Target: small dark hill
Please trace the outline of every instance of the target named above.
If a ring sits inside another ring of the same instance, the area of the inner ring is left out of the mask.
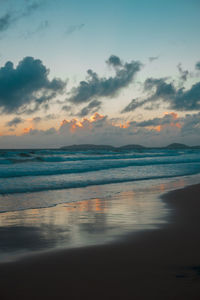
[[[97,150],[102,150],[115,151],[116,148],[114,146],[106,145],[102,145],[86,144],[75,145],[77,144],[74,145],[66,146],[60,148],[61,150],[72,151],[80,151]]]
[[[189,149],[190,147],[184,144],[178,143],[173,143],[165,147],[167,149]]]

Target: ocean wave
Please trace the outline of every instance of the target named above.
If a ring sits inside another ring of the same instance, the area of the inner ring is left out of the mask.
[[[14,164],[27,163],[42,162],[42,159],[39,157],[35,157],[33,158],[23,158],[25,159],[19,158],[13,158],[9,160],[11,164],[12,163]]]
[[[34,165],[34,164],[23,166],[21,165],[17,167],[12,165],[6,166],[1,165],[0,172],[0,178],[22,177],[31,176],[46,176],[53,175],[70,174],[83,173],[94,172],[104,170],[125,168],[133,166],[146,166],[163,165],[184,164],[193,163],[200,164],[200,157],[187,157],[171,158],[167,157],[164,159],[152,159],[148,158],[144,159],[122,160],[116,161],[112,160],[108,161],[92,161],[89,163],[85,163],[80,164],[76,163],[67,163],[59,165],[55,164],[50,164],[42,165],[39,163]]]
[[[122,155],[117,154],[113,155],[89,156],[73,156],[69,157],[63,156],[48,156],[40,157],[41,160],[45,162],[56,162],[73,161],[77,161],[104,160],[112,160],[127,159],[146,158],[160,157],[164,157],[167,155],[164,153],[147,153],[143,154],[120,154]],[[166,156],[178,156],[181,154],[177,153],[171,153]]]
[[[37,186],[33,185],[27,186],[17,186],[7,189],[1,189],[0,192],[1,195],[13,194],[22,193],[31,193],[44,191],[51,190],[59,190],[63,189],[80,188],[86,188],[84,187],[112,184],[131,182],[141,181],[154,180],[159,179],[180,177],[185,176],[198,174],[199,172],[200,171],[196,171],[192,170],[194,171],[177,174],[170,175],[164,176],[166,175],[161,175],[146,177],[134,178],[136,177],[122,178],[111,178],[96,180],[73,181],[71,182],[59,181],[46,184],[42,184]]]
[[[5,164],[9,163],[11,164],[29,162],[39,162],[37,161],[46,162],[56,162],[54,163],[60,162],[81,161],[102,160],[118,160],[123,159],[127,160],[130,159],[143,158],[166,157],[175,156],[179,156],[182,154],[177,152],[175,153],[144,153],[146,154],[141,153],[137,154],[138,153],[126,154],[128,153],[121,154],[93,155],[92,156],[76,154],[72,155],[42,155],[38,153],[37,152],[37,156],[35,153],[31,154],[16,153],[8,155],[7,154],[5,158],[0,158],[0,164]]]

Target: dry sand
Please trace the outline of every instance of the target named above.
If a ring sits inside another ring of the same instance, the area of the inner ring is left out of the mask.
[[[61,251],[28,258],[14,263],[0,264],[0,295],[2,300],[9,299],[93,299],[164,299],[200,299],[200,184],[171,192],[164,196],[162,201],[166,201],[172,210],[169,223],[160,229],[143,232],[133,236],[129,236],[126,240],[110,245],[98,246]]]

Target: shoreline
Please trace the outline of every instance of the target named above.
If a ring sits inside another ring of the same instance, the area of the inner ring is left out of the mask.
[[[171,299],[199,299],[200,291],[200,241],[199,237],[200,219],[200,201],[198,197],[200,190],[200,184],[166,193],[161,198],[171,210],[168,223],[158,229],[149,230],[131,235],[119,242],[111,244],[57,251],[26,258],[16,262],[0,264],[0,284],[2,300],[19,299],[60,299],[64,298],[75,299]]]

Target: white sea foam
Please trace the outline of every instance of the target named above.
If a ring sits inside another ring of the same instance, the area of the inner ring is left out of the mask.
[[[157,150],[124,151],[120,152],[92,151],[68,152],[61,150],[29,150],[7,151],[5,150],[0,152],[0,194],[25,193],[52,190],[66,189],[108,184],[164,178],[169,178],[179,176],[191,175],[200,173],[200,150],[174,150],[161,149]]]

